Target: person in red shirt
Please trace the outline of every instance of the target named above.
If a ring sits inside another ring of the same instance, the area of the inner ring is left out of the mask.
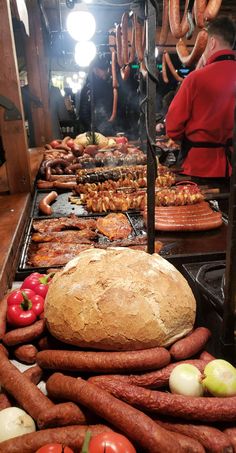
[[[190,73],[185,79],[169,107],[166,117],[166,128],[168,136],[174,140],[181,140],[182,173],[191,176],[209,178],[219,178],[231,175],[231,168],[230,161],[232,149],[232,140],[234,120],[234,113],[236,94],[236,68],[235,53],[232,49],[235,42],[235,23],[228,17],[219,16],[207,25],[208,39],[206,48],[203,57],[205,61],[205,66]]]

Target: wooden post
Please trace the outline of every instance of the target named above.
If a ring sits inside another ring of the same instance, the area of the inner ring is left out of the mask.
[[[16,106],[20,113],[20,119],[8,120],[4,118],[6,110],[0,107],[0,128],[3,146],[5,152],[6,164],[6,168],[10,193],[25,192],[29,192],[31,189],[30,166],[27,139],[24,122],[24,118],[17,62],[11,16],[9,0],[0,1],[0,15],[1,19],[0,36],[0,59],[1,63],[0,78],[0,96],[4,96]]]
[[[40,146],[51,141],[52,139],[51,118],[49,110],[49,79],[48,58],[46,54],[43,33],[43,28],[40,9],[37,0],[29,0],[27,4],[29,19],[30,37],[26,36],[25,41],[26,60],[28,83],[30,92],[33,96],[38,98],[42,103],[42,107],[38,107],[33,103],[31,103],[31,109],[33,118],[35,145]]]

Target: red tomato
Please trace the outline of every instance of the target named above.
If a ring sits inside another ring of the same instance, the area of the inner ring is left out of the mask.
[[[34,453],[74,453],[73,450],[68,447],[65,447],[64,445],[56,443],[50,443],[52,444],[47,444],[42,447],[41,447]]]
[[[124,436],[120,434],[113,432],[104,432],[93,437],[89,444],[89,453],[104,453],[105,450],[108,453],[136,453],[135,449],[128,439]]]
[[[54,148],[62,142],[58,140],[54,140],[50,142],[50,144],[52,147],[53,148]]]

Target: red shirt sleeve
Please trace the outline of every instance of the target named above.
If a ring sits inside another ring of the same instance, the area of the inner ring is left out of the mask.
[[[183,82],[181,86],[176,94],[169,107],[168,112],[166,116],[166,127],[167,135],[171,138],[175,140],[179,140],[183,137],[185,130],[186,125],[191,117],[192,101],[194,94],[191,89],[191,73]]]

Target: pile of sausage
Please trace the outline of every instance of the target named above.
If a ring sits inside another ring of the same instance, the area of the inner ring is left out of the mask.
[[[160,453],[184,452],[200,453],[204,452],[231,453],[236,451],[236,397],[221,398],[207,397],[189,397],[171,394],[166,391],[170,374],[174,367],[179,363],[192,363],[203,372],[205,366],[213,357],[203,350],[211,334],[207,328],[199,327],[194,330],[185,338],[174,343],[169,349],[158,347],[146,350],[113,352],[95,351],[83,351],[64,344],[53,338],[47,330],[44,319],[41,319],[31,326],[6,331],[6,298],[0,304],[0,363],[0,381],[2,389],[0,396],[0,409],[6,408],[13,404],[21,407],[33,417],[37,425],[38,431],[5,441],[0,444],[0,453],[33,453],[41,446],[50,442],[58,442],[69,446],[79,453],[87,430],[91,431],[93,435],[106,430],[113,430],[121,432],[131,439],[139,452]],[[12,357],[34,366],[22,374],[10,361]],[[43,378],[46,382],[47,396],[36,386]]]

